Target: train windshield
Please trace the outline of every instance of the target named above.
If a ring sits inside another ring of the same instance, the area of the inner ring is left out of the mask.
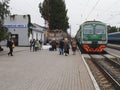
[[[86,34],[93,34],[94,29],[92,25],[85,25],[83,29],[85,35]]]
[[[95,29],[95,33],[98,34],[105,34],[106,27],[103,25],[96,25]]]

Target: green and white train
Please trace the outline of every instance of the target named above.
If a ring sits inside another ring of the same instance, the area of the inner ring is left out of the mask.
[[[92,52],[94,53],[99,52],[103,52],[103,51],[105,48],[107,44],[108,39],[107,30],[107,25],[105,23],[98,21],[88,21],[84,22],[83,24],[81,24],[79,29],[76,35],[77,36],[75,36],[79,46],[83,48],[83,50],[85,50],[87,52]]]

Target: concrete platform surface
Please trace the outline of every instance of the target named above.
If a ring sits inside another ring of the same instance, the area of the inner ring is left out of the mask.
[[[80,54],[79,55],[78,51],[76,55],[72,55],[71,49],[70,51],[70,55],[67,56],[61,55],[58,54],[58,51],[49,51],[48,49],[44,49],[37,52],[30,52],[29,48],[27,47],[16,47],[13,54],[15,55],[13,56],[9,56],[6,54],[8,49],[6,48],[3,55],[2,53],[0,56],[0,90],[95,90],[94,86],[90,77],[83,61]]]

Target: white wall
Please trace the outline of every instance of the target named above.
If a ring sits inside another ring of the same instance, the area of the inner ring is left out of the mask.
[[[43,27],[40,26],[36,24],[32,24],[35,26],[31,29],[33,29],[32,33],[33,35],[33,39],[35,39],[42,40],[44,43],[44,34],[46,33],[43,33]]]
[[[43,42],[44,40],[44,33],[36,31],[33,30],[33,39],[38,39],[39,41],[41,38]]]
[[[29,20],[28,15],[15,15],[13,19],[13,17],[7,17],[5,18],[4,25],[8,27],[9,32],[11,32],[13,34],[18,34],[18,46],[28,46],[29,45],[28,30],[28,20],[29,22],[28,18]],[[5,42],[0,43],[3,45],[4,45],[7,43]],[[22,27],[19,26],[22,25]]]

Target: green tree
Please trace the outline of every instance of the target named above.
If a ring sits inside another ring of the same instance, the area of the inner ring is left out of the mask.
[[[9,33],[7,28],[3,26],[3,25],[0,21],[0,41],[7,39],[9,37],[10,33]]]
[[[118,28],[116,26],[112,26],[108,25],[107,27],[108,29],[108,33],[117,32]]]
[[[50,14],[49,10],[50,12],[49,3],[50,0],[44,0],[44,2],[39,4],[39,10],[42,16],[45,20],[46,21],[48,22],[49,20]]]
[[[9,35],[8,30],[7,28],[3,26],[5,16],[9,15],[10,13],[8,3],[9,5],[9,0],[3,0],[5,1],[2,0],[2,3],[0,0],[0,41],[5,40],[8,36]]]
[[[45,1],[41,4],[40,2],[40,6],[39,9],[40,7],[40,12],[43,18],[48,22],[49,28],[51,30],[59,29],[64,31],[67,32],[67,30],[69,27],[68,19],[67,14],[66,6],[64,0],[43,0]]]

